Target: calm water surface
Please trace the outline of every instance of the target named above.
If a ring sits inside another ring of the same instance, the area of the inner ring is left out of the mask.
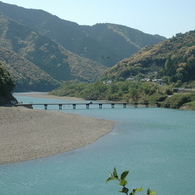
[[[131,171],[127,178],[128,182],[127,188],[134,188],[143,187],[145,191],[137,194],[143,195],[149,186],[152,190],[157,190],[157,195],[190,195],[194,194],[195,173],[195,141],[195,112],[169,109],[155,108],[140,108],[128,107],[125,109],[120,106],[112,109],[103,105],[103,109],[99,109],[93,105],[89,110],[84,107],[78,107],[73,111],[72,106],[63,108],[63,111],[74,113],[82,115],[118,121],[113,131],[99,139],[94,143],[70,152],[60,154],[45,158],[18,163],[0,165],[0,195],[99,195],[108,195],[119,194],[120,187],[116,181],[105,183],[109,173],[116,167],[119,173],[125,170]],[[66,102],[61,100],[35,98],[20,96],[20,94],[15,94],[18,100],[26,103],[33,102],[39,103]],[[58,106],[52,106],[47,109],[58,111]],[[40,105],[37,109],[44,109]]]

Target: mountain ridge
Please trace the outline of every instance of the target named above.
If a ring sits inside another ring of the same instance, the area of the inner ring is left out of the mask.
[[[119,47],[116,46],[116,44],[111,46],[105,46],[104,44],[108,40],[100,42],[96,39],[92,39],[89,35],[82,31],[85,26],[76,24],[78,23],[68,21],[60,18],[42,10],[31,9],[27,9],[17,6],[16,7],[12,5],[6,4],[0,2],[0,12],[12,19],[29,27],[34,30],[40,34],[48,37],[64,47],[65,48],[70,51],[84,57],[89,58],[102,64],[108,67],[115,65],[116,63],[124,58],[129,57],[133,53],[137,52],[139,50],[134,50],[126,55],[126,54],[121,56],[117,53],[121,50],[122,45]],[[139,47],[143,47],[149,44],[154,44],[161,41],[167,39],[161,36],[149,35],[155,39]],[[126,28],[140,33],[137,39],[146,34],[141,31],[120,25],[117,26]],[[112,42],[115,42],[117,39],[116,37],[112,38]],[[113,50],[113,48],[118,48],[116,53]],[[10,6],[14,10],[10,12]],[[125,44],[123,52],[127,46]],[[108,56],[110,60],[105,60]],[[118,39],[122,39],[119,35]],[[115,25],[113,24],[109,24],[110,26]],[[93,28],[93,26],[90,27]],[[111,37],[108,38],[111,39]]]
[[[31,69],[35,66],[49,75],[55,80],[57,80],[60,82],[67,80],[71,80],[76,79],[84,81],[89,81],[93,82],[102,74],[106,67],[98,63],[86,58],[77,55],[65,49],[47,37],[38,34],[25,26],[14,21],[4,17],[0,14],[0,40],[1,38],[0,46],[5,48],[18,54],[18,58],[22,57],[31,62],[32,63],[26,63],[30,65],[29,69]],[[2,62],[5,57],[3,51],[1,54]],[[29,90],[33,90],[32,86],[29,86]],[[18,84],[24,82],[15,82]],[[9,65],[8,70],[12,67]],[[88,69],[88,72],[85,70]],[[31,65],[34,64],[34,66]],[[91,75],[88,74],[91,73]],[[21,88],[21,86],[18,87]]]
[[[99,42],[107,47],[111,47],[113,51],[114,52],[118,53],[122,59],[130,56],[134,53],[135,53],[140,49],[148,45],[155,44],[161,41],[165,40],[165,38],[159,35],[150,35],[139,30],[128,27],[122,25],[118,25],[109,23],[99,23],[101,24],[96,24],[92,26],[82,26],[82,27],[88,34],[94,38]],[[120,51],[116,50],[118,49],[113,46],[117,44],[117,45],[120,49]],[[117,38],[117,35],[120,35],[120,38]],[[155,39],[154,38],[154,37],[159,37]],[[111,39],[110,36],[114,38]]]
[[[14,5],[7,4],[0,1],[0,46],[17,53],[21,56],[36,66],[30,67],[38,67],[53,79],[59,82],[70,80],[77,80],[87,82],[95,82],[106,69],[115,65],[118,61],[122,60],[124,56],[128,57],[137,51],[145,45],[152,44],[162,41],[165,37],[149,35],[138,30],[123,26],[109,23],[105,24],[98,24],[91,27],[87,27],[73,22],[67,21],[42,10],[28,9]],[[94,32],[95,34],[98,27],[99,29],[97,37],[94,37]],[[148,39],[149,36],[152,39]],[[29,85],[29,91],[31,87]],[[138,41],[144,39],[140,42]]]

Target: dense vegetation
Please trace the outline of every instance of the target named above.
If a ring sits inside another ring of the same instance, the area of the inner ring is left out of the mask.
[[[166,99],[163,103],[162,101],[162,107],[173,108],[180,108],[182,107],[186,109],[190,109],[195,110],[195,93],[180,93],[182,94],[178,94],[167,98]]]
[[[12,92],[15,86],[15,85],[9,73],[3,68],[1,64],[0,65],[0,105],[8,103],[12,100],[15,100],[12,95]]]
[[[183,84],[185,82],[195,81],[195,31],[191,31],[184,34],[178,34],[174,37],[170,39],[164,41],[158,44],[146,47],[130,57],[121,61],[113,67],[107,70],[105,74],[102,77],[103,80],[113,80],[117,81],[124,80],[130,77],[132,78],[139,79],[147,78],[152,79],[156,78],[158,79],[162,79],[165,83],[169,84],[174,83],[178,86]]]
[[[82,98],[86,100],[99,100],[114,101],[118,101],[132,103],[147,103],[151,105],[155,105],[157,101],[161,107],[170,108],[180,108],[182,107],[188,109],[195,109],[195,92],[181,93],[175,93],[172,85],[168,85],[162,86],[154,82],[147,82],[131,81],[125,80],[127,81],[120,81],[107,84],[101,81],[99,81],[93,84],[81,83],[72,82],[68,81],[63,83],[60,87],[52,91],[48,94],[60,96],[67,96],[78,97]]]
[[[82,98],[88,100],[103,100],[114,101],[137,102],[144,102],[148,101],[153,102],[158,101],[162,101],[168,96],[166,95],[171,95],[173,92],[171,88],[167,86],[159,86],[158,84],[150,82],[135,82],[129,81],[119,82],[115,82],[108,85],[100,81],[93,84],[79,83],[71,82],[67,82],[63,83],[60,87],[55,90],[50,92],[50,94],[61,96],[73,96]]]

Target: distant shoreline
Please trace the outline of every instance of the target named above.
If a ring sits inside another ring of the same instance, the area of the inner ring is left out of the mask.
[[[82,100],[86,101],[84,99],[75,97],[65,96],[61,96],[49,95],[47,92],[43,93],[40,92],[39,94],[39,92],[33,93],[34,92],[30,93],[22,93],[21,91],[20,95],[23,96],[35,97],[40,98],[44,98],[57,99],[66,100],[70,100],[77,101]]]
[[[61,96],[49,95],[46,91],[46,93],[37,92],[35,93],[31,92],[33,93],[22,93],[19,95],[32,97],[43,98],[47,98],[56,99],[65,100],[80,101],[87,101],[84,99],[75,97],[65,96]],[[193,110],[191,107],[187,106],[183,106],[178,109],[183,110],[190,110],[194,111]],[[105,102],[109,102],[111,101],[103,100],[99,100]],[[138,107],[144,107],[144,105],[138,105]],[[150,105],[148,106],[151,107],[157,107],[153,105],[154,106]],[[168,108],[171,109],[175,109],[173,108]],[[113,100],[112,102],[114,102]]]

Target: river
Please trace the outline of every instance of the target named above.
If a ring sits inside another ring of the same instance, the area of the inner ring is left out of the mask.
[[[191,111],[159,108],[151,108],[141,107],[135,108],[131,106],[125,108],[117,105],[114,109],[108,106],[101,109],[93,107],[87,109],[83,106],[73,110],[71,106],[66,108],[59,112],[69,112],[92,117],[114,120],[118,122],[112,132],[100,138],[94,143],[72,151],[44,158],[23,162],[0,165],[0,195],[108,195],[119,194],[120,187],[117,181],[105,182],[110,172],[116,167],[119,173],[126,170],[130,171],[127,178],[128,182],[127,187],[131,188],[136,188],[143,187],[144,191],[137,194],[146,194],[147,187],[157,191],[157,195],[190,195],[195,194],[194,190],[195,172],[195,154],[194,150],[195,146],[195,112]],[[47,99],[23,96],[15,93],[15,97],[20,101],[27,103],[31,102],[36,103],[61,103],[66,101],[55,99]],[[48,107],[49,110],[58,110],[58,106]],[[45,109],[40,106],[36,109]]]

